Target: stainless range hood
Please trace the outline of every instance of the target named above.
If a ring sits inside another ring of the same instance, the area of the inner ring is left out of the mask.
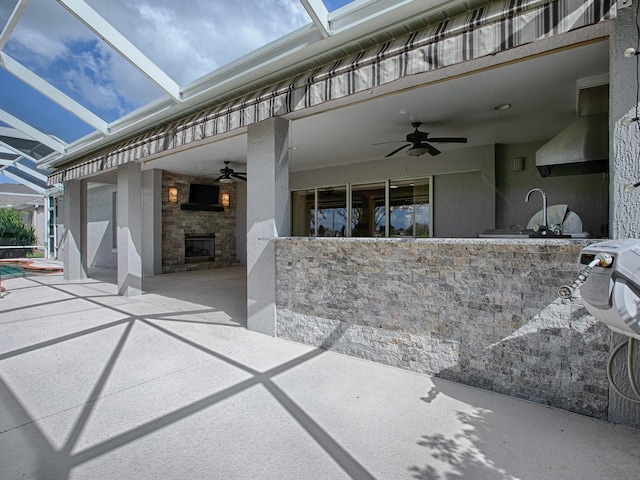
[[[578,117],[574,122],[552,139],[536,152],[536,165],[541,177],[603,172],[608,172],[609,141],[608,114],[608,84],[593,87],[578,89]]]

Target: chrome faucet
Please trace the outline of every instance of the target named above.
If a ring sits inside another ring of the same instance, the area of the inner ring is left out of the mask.
[[[528,203],[530,195],[534,192],[539,192],[542,197],[542,213],[543,217],[542,224],[543,222],[541,234],[546,235],[549,228],[547,216],[547,197],[543,190],[539,188],[532,188],[527,194],[524,201]]]

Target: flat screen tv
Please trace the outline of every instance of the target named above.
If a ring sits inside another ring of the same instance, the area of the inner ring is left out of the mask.
[[[215,185],[199,184],[190,184],[189,199],[188,203],[182,203],[180,207],[183,210],[206,211],[224,211],[224,207],[219,204],[219,187]]]
[[[219,203],[219,186],[202,184],[191,184],[189,194],[189,203],[199,205],[215,205]]]

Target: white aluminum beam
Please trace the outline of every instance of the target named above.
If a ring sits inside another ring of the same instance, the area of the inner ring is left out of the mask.
[[[21,157],[34,163],[37,163],[37,159],[14,147],[13,146],[2,141],[0,141],[0,147],[2,147],[17,155]]]
[[[178,102],[181,102],[180,86],[148,58],[108,22],[82,0],[56,0],[80,21],[110,46],[124,58],[168,95]]]
[[[0,65],[6,70],[62,107],[81,120],[104,134],[108,134],[108,126],[107,122],[103,120],[92,112],[35,74],[5,53],[0,52]]]
[[[16,153],[15,149],[12,148],[4,143],[4,142],[0,141],[0,155],[13,155],[13,158],[16,159],[22,155],[22,153]]]
[[[311,18],[313,22],[320,31],[323,38],[328,38],[330,35],[330,28],[328,18],[329,13],[322,0],[299,0]]]
[[[39,193],[44,194],[47,190],[37,185],[32,183],[25,179],[19,176],[7,171],[3,169],[0,169],[0,172],[4,175],[26,186]]]
[[[0,49],[4,48],[15,28],[27,7],[30,1],[31,0],[18,0],[13,10],[6,23],[4,28],[0,34]]]
[[[7,166],[12,166],[19,170],[24,172],[31,176],[44,182],[46,182],[48,177],[39,172],[32,168],[30,168],[24,165],[19,163],[18,160],[4,160],[0,159],[0,165]]]
[[[60,153],[66,153],[66,145],[17,118],[5,111],[0,109],[0,121],[12,126],[37,141]]]

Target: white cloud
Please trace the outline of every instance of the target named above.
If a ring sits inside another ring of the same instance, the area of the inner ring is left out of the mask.
[[[90,0],[95,7],[144,53],[179,83],[184,84],[210,72],[214,69],[256,49],[309,22],[309,18],[298,0],[244,0],[240,1],[218,0],[190,0],[186,3],[173,0],[118,0],[107,5],[99,0]]]
[[[87,40],[91,38],[91,34],[84,29],[56,3],[43,0],[33,0],[11,37],[9,44],[10,49],[19,51],[26,61],[32,62],[42,67],[68,56],[67,42],[71,40]]]
[[[88,4],[106,19],[139,49],[178,83],[185,84],[310,22],[299,0],[189,0],[182,2],[171,0],[86,0]],[[85,105],[120,114],[147,103],[159,95],[158,88],[105,45],[88,29],[56,2],[49,0],[32,0],[6,48],[9,53]]]
[[[126,100],[122,98],[111,78],[113,72],[117,71],[113,61],[118,59],[111,54],[106,46],[102,45],[90,52],[83,52],[75,55],[79,66],[60,73],[66,86],[65,90],[75,92],[77,97],[85,99],[87,104],[102,111],[112,111],[119,116],[126,114],[129,109]]]

